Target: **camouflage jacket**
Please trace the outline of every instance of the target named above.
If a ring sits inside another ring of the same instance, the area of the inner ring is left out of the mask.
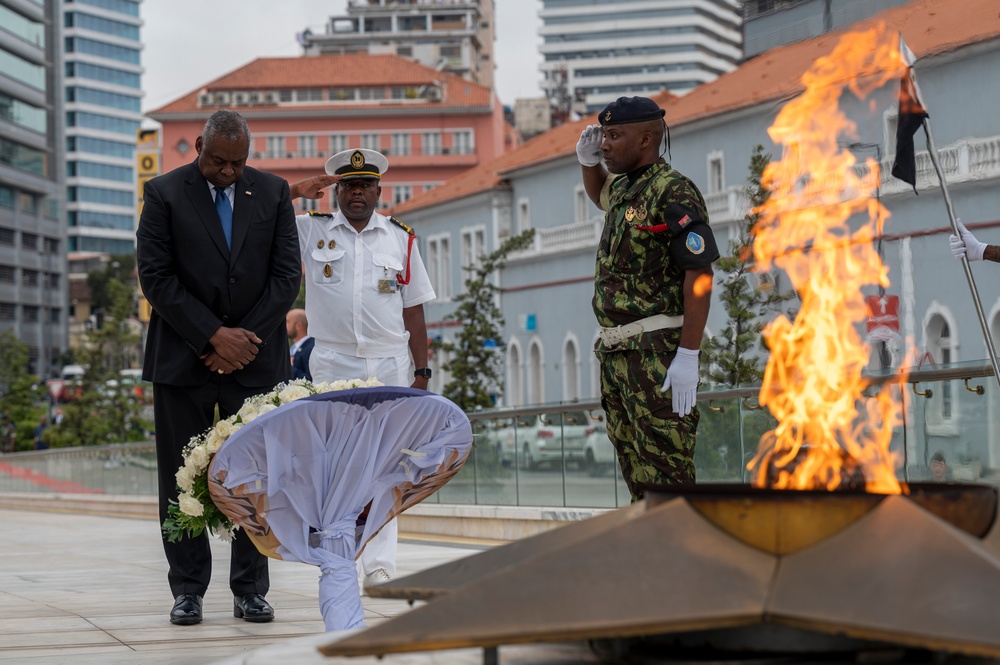
[[[610,183],[605,223],[597,254],[593,307],[600,327],[609,327],[630,323],[656,314],[681,315],[684,311],[683,292],[684,270],[676,261],[676,242],[682,242],[692,229],[702,224],[702,234],[710,236],[706,203],[693,182],[661,160],[649,168],[630,183],[628,176],[619,176]],[[681,331],[677,328],[644,333],[626,340],[615,350],[642,349],[674,351]],[[711,248],[697,259],[707,265],[719,255],[711,238]]]

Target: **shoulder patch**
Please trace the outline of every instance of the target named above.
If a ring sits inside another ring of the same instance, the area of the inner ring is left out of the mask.
[[[334,214],[329,212],[308,211],[308,215],[314,217],[321,217],[330,218],[334,217]]]
[[[390,216],[388,219],[394,224],[405,231],[409,235],[416,235],[412,228],[402,222],[394,217]]]
[[[697,255],[703,253],[705,250],[705,240],[698,234],[692,231],[688,233],[687,237],[685,241],[685,245],[690,252]]]

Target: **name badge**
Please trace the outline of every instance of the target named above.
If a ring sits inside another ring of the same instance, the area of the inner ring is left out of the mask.
[[[397,281],[394,279],[380,279],[378,282],[378,292],[381,294],[391,294],[396,292],[397,285]]]

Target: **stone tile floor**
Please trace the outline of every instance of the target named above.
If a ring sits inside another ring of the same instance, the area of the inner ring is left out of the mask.
[[[232,617],[232,598],[228,589],[228,545],[213,539],[215,565],[212,584],[205,599],[205,619],[201,625],[183,627],[170,624],[167,616],[173,601],[166,583],[166,565],[159,540],[157,523],[153,520],[64,513],[0,510],[0,663],[99,665],[195,665],[211,663],[307,663],[332,662],[317,655],[313,645],[327,643],[318,605],[317,569],[302,563],[271,561],[271,590],[267,597],[277,611],[274,623],[251,624]],[[400,576],[478,552],[484,547],[403,539],[398,550]],[[409,610],[406,601],[364,598],[366,622],[371,625]],[[481,651],[465,650],[471,661],[461,657],[462,662],[482,662]],[[351,659],[359,665],[370,659]],[[410,656],[398,660],[413,662]]]

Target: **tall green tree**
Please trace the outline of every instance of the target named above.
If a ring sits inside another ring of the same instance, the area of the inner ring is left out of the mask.
[[[448,359],[441,367],[450,373],[452,379],[444,386],[443,395],[467,411],[493,406],[493,396],[503,384],[503,354],[506,348],[503,338],[504,321],[498,299],[500,289],[495,285],[493,277],[496,271],[503,269],[510,254],[527,247],[533,242],[535,229],[528,229],[519,235],[507,239],[491,254],[481,257],[477,264],[464,267],[468,272],[464,293],[455,298],[456,309],[444,319],[463,324],[453,341],[434,343],[432,348],[446,352]]]
[[[760,145],[756,145],[750,160],[748,183],[746,189],[750,210],[740,226],[738,235],[730,242],[729,255],[717,260],[717,270],[722,273],[717,282],[716,292],[728,316],[726,325],[720,333],[702,343],[702,363],[710,382],[733,387],[759,384],[763,377],[763,360],[759,351],[763,349],[762,331],[768,315],[781,308],[781,304],[796,296],[793,292],[780,293],[770,275],[759,270],[754,261],[752,247],[760,215],[756,212],[769,199],[769,192],[761,182],[763,173],[771,158]]]
[[[0,415],[7,416],[17,429],[16,450],[27,450],[33,448],[34,427],[38,424],[40,417],[45,414],[44,402],[46,393],[38,378],[29,371],[29,347],[9,329],[0,333]]]
[[[138,360],[140,337],[136,330],[136,323],[130,316],[135,306],[135,289],[112,276],[106,283],[111,305],[102,326],[89,332],[75,357],[85,368],[78,397],[65,405],[63,423],[57,428],[51,428],[46,437],[52,447],[96,445],[141,440],[145,439],[148,425],[140,416],[142,405],[133,392],[133,387],[122,380],[121,370],[132,367]]]
[[[122,255],[113,255],[103,269],[94,271],[87,275],[87,283],[91,293],[91,309],[100,313],[102,317],[108,314],[114,306],[114,297],[112,283],[116,282],[135,288],[137,284],[135,254],[126,254]]]

